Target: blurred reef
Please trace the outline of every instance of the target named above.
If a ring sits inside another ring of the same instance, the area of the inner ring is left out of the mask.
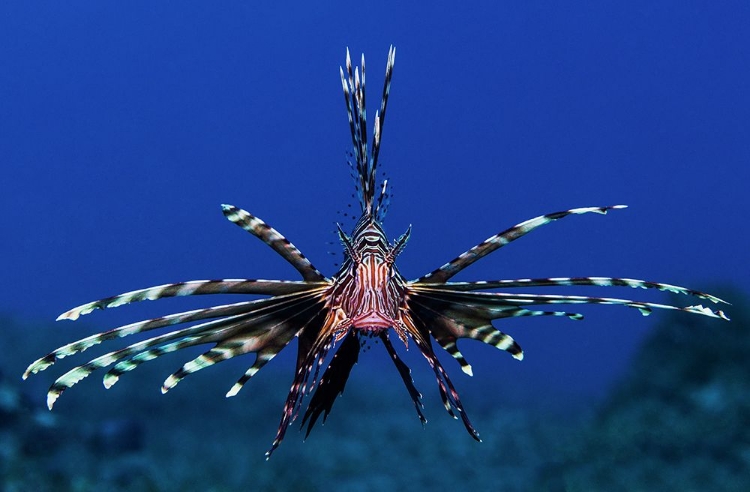
[[[559,451],[562,459],[546,468],[540,487],[552,490],[696,490],[729,491],[750,490],[750,303],[739,291],[715,289],[711,291],[734,304],[727,309],[733,321],[726,323],[713,323],[700,317],[672,315],[663,318],[643,343],[626,376],[613,390],[590,423]]]
[[[371,377],[356,375],[334,409],[332,419],[303,442],[294,431],[268,463],[262,457],[275,431],[289,376],[269,374],[252,383],[243,397],[225,400],[215,384],[215,377],[230,378],[237,370],[193,380],[189,389],[160,396],[157,390],[164,370],[145,368],[107,392],[85,382],[50,413],[44,405],[45,390],[51,379],[37,376],[24,383],[19,377],[28,362],[39,355],[41,337],[48,348],[60,337],[71,338],[54,327],[21,326],[10,319],[3,320],[5,341],[20,350],[0,353],[0,492],[30,491],[293,490],[457,490],[462,489],[579,491],[602,490],[750,490],[750,311],[747,297],[737,291],[712,289],[733,304],[727,311],[733,321],[727,323],[678,313],[661,317],[633,360],[629,370],[603,401],[592,403],[587,415],[548,415],[536,410],[487,405],[489,414],[472,414],[485,440],[479,445],[463,434],[463,428],[440,413],[440,407],[426,395],[429,423],[423,433],[399,384],[372,385]]]

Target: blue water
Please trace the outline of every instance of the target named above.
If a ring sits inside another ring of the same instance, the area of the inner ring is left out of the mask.
[[[296,272],[260,242],[223,219],[218,204],[231,203],[258,215],[285,234],[327,275],[339,257],[333,221],[352,223],[341,215],[356,205],[345,157],[350,141],[338,72],[348,45],[355,59],[366,52],[370,115],[378,104],[388,46],[397,46],[396,65],[380,160],[395,190],[385,229],[395,238],[412,223],[412,238],[398,265],[407,278],[422,275],[496,232],[533,216],[573,207],[627,203],[630,208],[603,216],[572,217],[545,227],[485,259],[461,275],[464,280],[551,276],[610,275],[661,281],[706,290],[727,282],[748,292],[750,234],[747,227],[750,136],[750,6],[745,2],[522,2],[517,5],[391,2],[259,4],[255,2],[3,2],[0,11],[0,134],[3,283],[0,310],[25,319],[47,321],[77,304],[133,289],[175,281],[210,278],[296,278]],[[582,323],[561,319],[511,320],[501,326],[526,349],[522,364],[488,347],[465,342],[462,349],[475,367],[474,379],[465,378],[451,361],[446,362],[469,407],[518,398],[561,408],[582,396],[601,396],[618,377],[659,313],[643,319],[637,311],[614,307],[589,307]],[[94,314],[75,335],[197,305],[185,299]],[[627,289],[579,292],[665,301],[665,296]],[[423,392],[434,392],[431,376],[418,357],[411,357]],[[31,336],[24,350],[40,356],[55,347]],[[291,378],[292,349],[269,370]],[[377,374],[357,381],[378,386]],[[252,404],[278,404],[253,398]],[[141,381],[156,388],[160,380]]]

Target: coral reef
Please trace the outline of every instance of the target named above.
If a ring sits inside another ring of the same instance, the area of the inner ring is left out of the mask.
[[[385,361],[363,356],[335,410],[337,416],[301,443],[302,434],[291,435],[286,447],[267,462],[263,458],[278,421],[278,402],[283,400],[289,381],[286,360],[250,386],[244,398],[223,399],[226,388],[215,381],[230,381],[245,369],[230,361],[203,378],[199,375],[183,389],[161,396],[158,382],[174,368],[174,360],[141,369],[107,392],[94,379],[66,397],[52,413],[45,408],[44,395],[48,380],[20,381],[20,373],[39,348],[39,338],[49,345],[61,336],[58,326],[21,326],[5,319],[5,341],[19,349],[0,356],[0,491],[86,491],[239,490],[352,491],[421,489],[453,491],[463,489],[498,490],[744,490],[750,482],[750,317],[746,300],[738,292],[718,292],[733,302],[730,324],[681,315],[663,317],[644,341],[628,372],[598,406],[586,401],[590,414],[552,414],[523,405],[510,407],[507,400],[495,404],[490,395],[466,394],[470,399],[486,398],[485,412],[472,413],[485,441],[478,444],[463,434],[457,423],[435,411],[428,412],[428,432],[420,432],[419,422],[394,370],[374,374]],[[426,393],[427,407],[435,409],[437,395]],[[418,384],[426,374],[415,373]]]
[[[750,313],[747,299],[738,292],[718,292],[733,300],[732,323],[720,325],[692,317],[670,316],[661,321],[644,342],[627,375],[613,391],[594,419],[580,435],[560,450],[562,459],[545,470],[542,486],[564,490],[747,490],[750,485],[750,336]]]

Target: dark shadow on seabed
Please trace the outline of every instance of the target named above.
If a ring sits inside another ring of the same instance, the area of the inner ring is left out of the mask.
[[[561,450],[561,459],[542,473],[540,487],[561,490],[720,490],[733,491],[750,489],[750,353],[750,305],[747,298],[737,290],[714,289],[720,297],[731,300],[730,323],[715,324],[697,317],[671,315],[664,318],[643,343],[626,376],[614,389],[593,420]]]
[[[236,398],[225,400],[222,395],[242,368],[230,362],[195,376],[165,396],[159,395],[159,384],[178,362],[153,361],[105,392],[95,374],[65,395],[51,414],[43,402],[52,375],[35,376],[23,384],[17,376],[41,349],[69,340],[71,333],[56,326],[31,326],[5,319],[2,345],[19,349],[0,355],[0,465],[3,492],[34,490],[313,490],[404,490],[411,488],[446,490],[473,488],[500,490],[692,490],[738,490],[750,483],[750,351],[748,302],[736,291],[717,292],[733,302],[731,324],[681,314],[663,317],[643,344],[627,375],[589,415],[543,414],[538,408],[478,405],[471,415],[485,442],[477,444],[443,412],[428,374],[415,366],[415,378],[424,395],[429,422],[423,432],[396,374],[387,371],[373,383],[377,363],[363,358],[325,427],[315,429],[306,443],[293,431],[268,463],[262,455],[272,440],[291,375],[281,369],[259,376]]]

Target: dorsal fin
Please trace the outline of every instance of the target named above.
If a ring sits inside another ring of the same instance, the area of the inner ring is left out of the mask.
[[[361,68],[352,68],[349,50],[347,48],[346,71],[340,67],[340,72],[352,137],[355,177],[362,213],[381,221],[385,213],[387,201],[387,188],[385,184],[381,185],[379,195],[376,201],[376,173],[383,126],[395,58],[395,48],[391,46],[389,52],[386,69],[384,87],[380,109],[375,116],[373,133],[372,148],[368,153],[367,136],[367,124],[365,98],[365,60],[363,54],[361,60]]]

